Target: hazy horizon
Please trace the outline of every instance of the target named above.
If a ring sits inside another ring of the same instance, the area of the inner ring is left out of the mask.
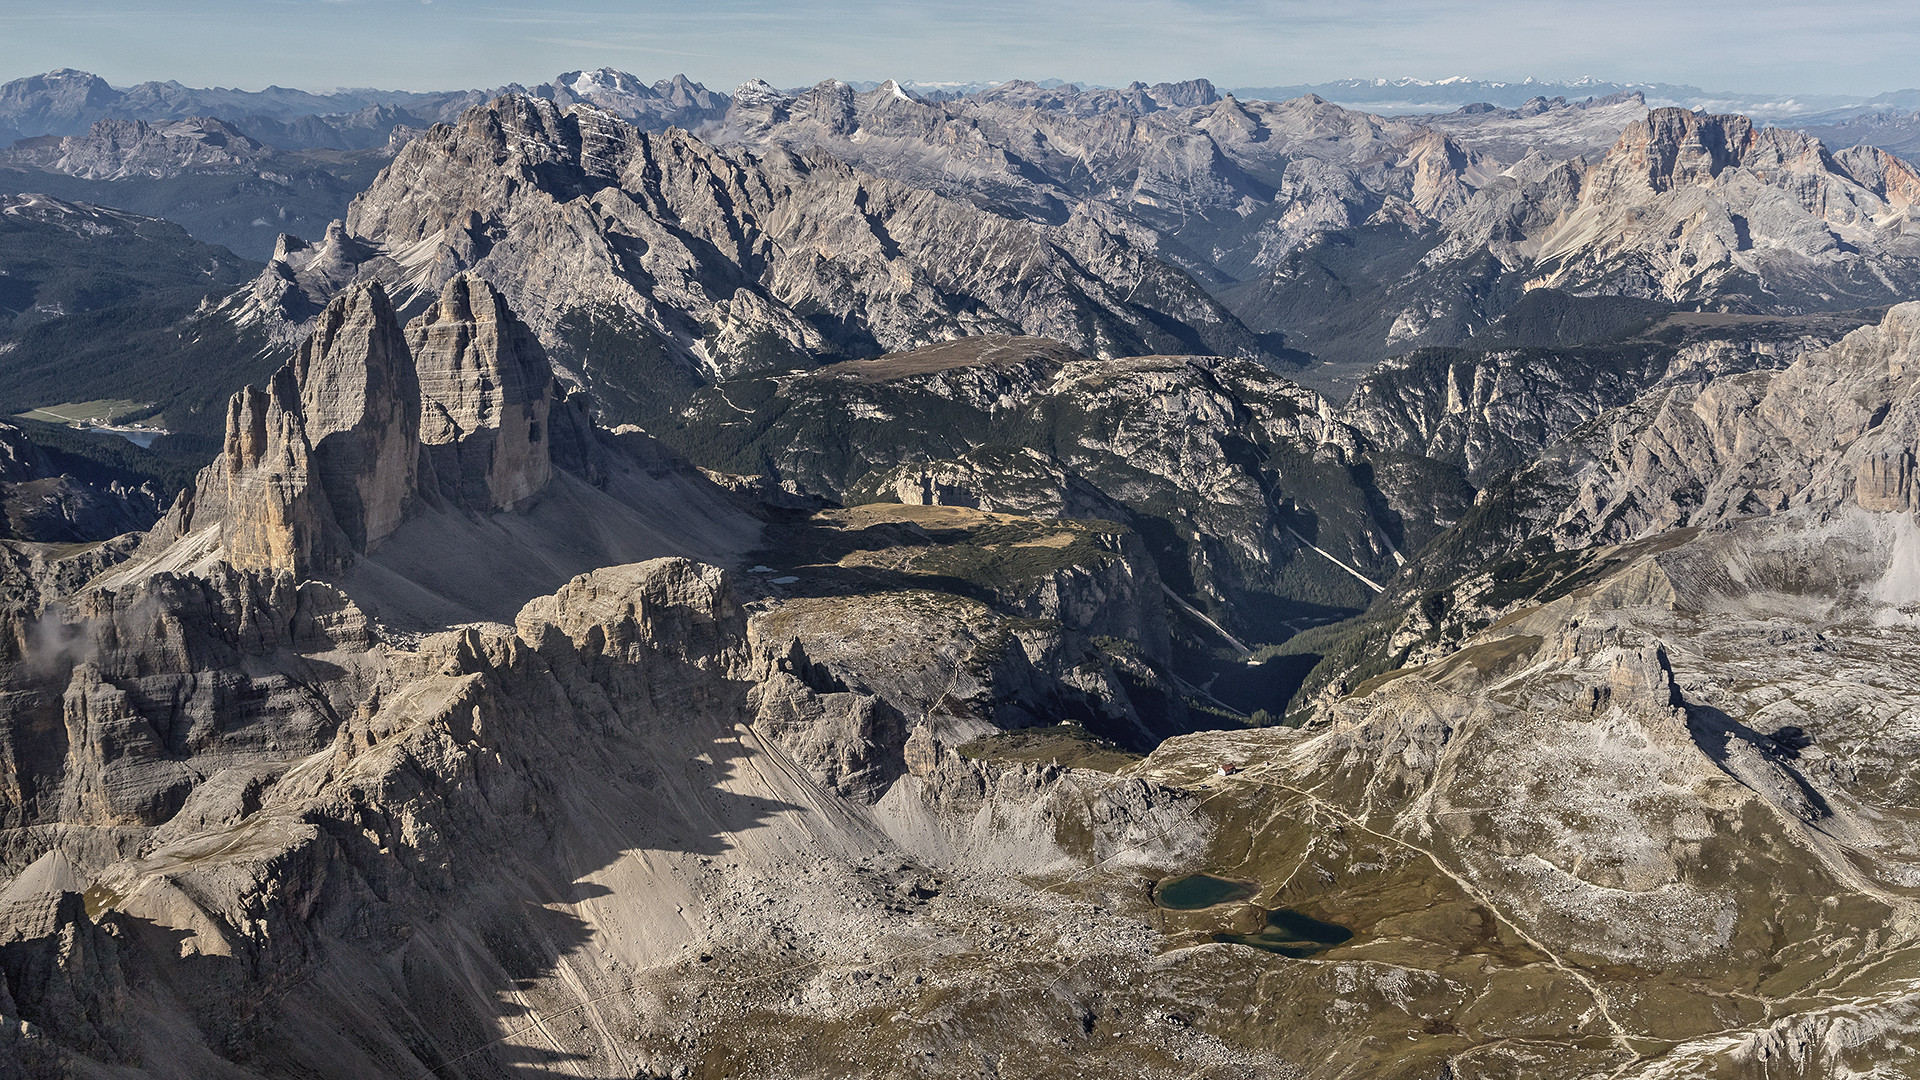
[[[999,0],[945,0],[911,5],[859,3],[777,4],[770,0],[712,0],[701,5],[580,0],[564,10],[453,0],[201,0],[163,8],[116,0],[77,0],[58,11],[0,1],[0,72],[9,79],[66,67],[92,71],[119,87],[153,79],[256,90],[271,84],[314,91],[354,87],[417,91],[539,83],[562,71],[614,66],[651,80],[679,73],[720,90],[757,77],[787,87],[825,79],[963,81],[1050,77],[1109,85],[1206,77],[1225,88],[1300,85],[1357,77],[1567,82],[1586,76],[1609,82],[1665,82],[1741,94],[1866,96],[1916,85],[1910,62],[1920,44],[1920,10],[1877,0],[1817,12],[1783,0],[1710,0],[1685,5],[1629,0],[1603,7],[1550,0],[1382,0],[1359,9],[1287,0],[1062,0],[1045,6]]]

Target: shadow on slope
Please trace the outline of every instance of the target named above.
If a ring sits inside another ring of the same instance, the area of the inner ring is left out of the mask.
[[[203,1075],[454,1077],[645,1074],[633,1044],[646,1001],[702,963],[706,860],[727,859],[768,867],[871,847],[875,841],[772,748],[734,724],[746,711],[746,686],[729,675],[745,626],[720,593],[717,623],[670,604],[646,610],[642,583],[626,596],[641,603],[654,635],[615,620],[571,640],[548,622],[525,627],[532,641],[495,629],[428,638],[420,655],[394,654],[395,678],[343,727],[330,749],[286,764],[256,810],[109,868],[86,892],[90,914],[113,927],[117,981],[96,971],[79,991],[93,996],[125,1037],[105,1046],[61,1041],[68,1058]],[[24,1011],[70,999],[13,980]],[[637,575],[596,582],[601,597]]]
[[[763,525],[728,494],[645,435],[610,436],[612,447],[604,480],[598,486],[556,466],[552,483],[519,509],[483,515],[448,507],[423,509],[345,574],[339,584],[364,610],[397,629],[423,630],[476,621],[510,622],[527,600],[551,593],[574,576],[599,568],[676,555],[730,568],[759,541]]]

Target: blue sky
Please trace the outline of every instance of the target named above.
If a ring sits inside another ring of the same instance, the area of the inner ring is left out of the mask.
[[[933,0],[919,3],[577,0],[549,6],[461,0],[64,0],[0,0],[0,79],[66,66],[96,71],[118,86],[156,77],[196,85],[441,89],[543,81],[564,70],[612,65],[650,79],[681,72],[723,90],[753,76],[792,86],[827,78],[949,80],[1059,77],[1104,84],[1207,76],[1222,86],[1285,85],[1356,76],[1602,79],[1689,83],[1713,90],[1774,93],[1868,93],[1920,85],[1920,3],[1882,0],[1815,4],[1799,0],[1490,0]]]

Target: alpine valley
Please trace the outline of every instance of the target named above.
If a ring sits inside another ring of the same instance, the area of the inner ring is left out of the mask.
[[[1183,83],[707,87],[601,69],[522,86],[426,93],[116,87],[64,68],[0,88],[0,665],[0,1078],[864,1077],[1895,1080],[1920,1074],[1920,182],[1904,97],[1771,118],[1676,104],[1692,87],[1567,87],[1335,84],[1283,94]],[[1384,116],[1329,97],[1392,94],[1450,107]]]

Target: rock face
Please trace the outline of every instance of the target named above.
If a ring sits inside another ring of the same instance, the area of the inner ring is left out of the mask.
[[[1755,320],[1746,328],[1717,329],[1687,338],[1681,326],[1672,328],[1678,341],[1639,341],[1629,345],[1530,347],[1471,352],[1453,349],[1422,350],[1384,363],[1365,376],[1339,416],[1380,447],[1459,465],[1475,483],[1485,483],[1529,462],[1544,449],[1573,433],[1579,426],[1658,387],[1687,384],[1787,366],[1802,355],[1830,347],[1864,320],[1856,316]]]
[[[1916,403],[1914,341],[1920,322],[1920,305],[1903,304],[1890,309],[1881,324],[1856,330],[1830,349],[1806,354],[1787,368],[1653,390],[1628,407],[1604,416],[1589,437],[1571,440],[1516,479],[1515,484],[1559,491],[1564,501],[1549,502],[1555,543],[1572,549],[1598,541],[1632,540],[1681,526],[1705,526],[1732,518],[1815,503],[1853,502],[1877,512],[1911,508],[1911,456],[1920,443],[1920,403]]]
[[[369,551],[397,527],[415,488],[419,452],[421,388],[408,346],[384,290],[374,284],[350,290],[328,308],[291,363],[291,378],[299,390],[301,426],[312,451],[312,469],[350,546]]]
[[[291,1063],[322,1073],[410,1076],[423,1060],[406,1046],[431,1044],[456,1075],[480,1075],[522,1060],[524,1009],[453,991],[462,979],[512,986],[541,1014],[644,986],[677,995],[672,1009],[618,1005],[623,1042],[569,1032],[562,1072],[593,1076],[637,1062],[664,1074],[740,1050],[741,1038],[695,1039],[676,989],[690,978],[728,986],[727,969],[776,949],[807,965],[752,1002],[754,1052],[796,1035],[767,1028],[777,1002],[804,994],[851,949],[875,957],[914,937],[955,942],[955,916],[987,905],[1079,934],[1090,955],[1137,958],[1149,932],[1137,922],[1021,885],[1007,873],[1053,872],[1092,859],[1121,869],[1112,889],[1207,828],[1174,794],[1096,774],[976,765],[923,741],[918,773],[875,807],[879,790],[848,783],[846,801],[808,777],[827,762],[795,758],[805,733],[752,706],[753,679],[770,676],[766,704],[807,702],[785,673],[761,672],[747,618],[724,571],[682,559],[662,559],[586,573],[523,607],[513,625],[482,624],[429,636],[407,648],[379,642],[332,585],[227,569],[125,578],[72,597],[59,633],[9,634],[0,673],[14,708],[2,729],[13,764],[7,853],[17,872],[0,897],[0,1007],[35,1024],[29,1040],[0,1042],[0,1060],[36,1072],[113,1064],[137,1070],[198,1069],[260,1076]],[[817,996],[835,1016],[945,992],[872,975]],[[820,694],[825,710],[880,717],[910,704],[892,686]],[[888,1040],[783,1065],[804,1075],[845,1074],[849,1051],[879,1069],[906,1051]],[[1049,1024],[968,1043],[1063,1055]],[[372,1001],[381,1007],[346,1040],[309,1038],[312,1025],[356,1013]],[[59,752],[29,736],[49,706],[76,737]],[[1256,1046],[1222,1046],[1214,1052],[1250,1067],[1279,1060]],[[1071,990],[1102,997],[1140,981],[1100,976]],[[959,858],[996,872],[949,880],[943,866]],[[1008,972],[957,965],[983,988]],[[1152,1076],[1179,1076],[1171,1041]],[[864,728],[899,755],[901,741],[882,724]]]
[[[1428,608],[1424,614],[1380,608],[1396,627],[1392,645],[1419,660],[1450,655],[1470,625],[1491,623],[1598,574],[1619,572],[1622,545],[1664,545],[1697,529],[1711,536],[1736,527],[1767,554],[1734,553],[1711,577],[1716,588],[1741,592],[1766,579],[1783,592],[1807,591],[1820,617],[1905,622],[1904,610],[1920,593],[1902,535],[1917,518],[1911,465],[1920,442],[1914,347],[1920,305],[1902,304],[1889,309],[1879,323],[1854,329],[1828,348],[1808,349],[1783,368],[1725,355],[1662,381],[1625,404],[1600,410],[1519,468],[1489,483],[1471,514],[1396,585],[1398,605]],[[1832,560],[1810,555],[1821,542],[1833,545]]]
[[[226,560],[240,569],[281,571],[302,578],[345,565],[353,549],[314,470],[313,453],[302,423],[298,387],[292,370],[282,369],[264,391],[250,387],[236,394],[229,407],[226,439],[220,456],[202,472],[191,500],[175,508],[174,530],[184,535],[215,524]]]
[[[417,370],[421,401],[420,442],[427,447],[442,494],[478,510],[504,509],[539,492],[552,476],[549,445],[553,374],[544,351],[529,328],[508,309],[504,299],[476,275],[462,274],[450,279],[438,302],[407,326],[407,342]]]
[[[542,491],[553,477],[554,381],[538,345],[496,292],[476,277],[464,275],[451,280],[440,301],[404,331],[378,283],[356,285],[330,304],[292,361],[275,374],[266,391],[250,388],[234,395],[222,452],[147,545],[151,553],[217,524],[221,558],[239,568],[283,571],[300,577],[341,571],[393,534],[419,499],[442,499],[479,513],[508,508]],[[570,415],[565,418],[570,455],[584,472],[593,468]]]
[[[64,68],[36,76],[13,80],[0,87],[0,116],[22,135],[35,136],[73,126],[81,127],[104,117],[118,95],[103,79],[90,73]]]
[[[1915,509],[1914,472],[1914,452],[1909,448],[1902,447],[1866,456],[1855,476],[1855,495],[1860,507],[1879,512],[1895,512]]]
[[[1615,146],[1588,173],[1578,208],[1541,237],[1536,282],[1590,284],[1614,276],[1612,291],[1646,290],[1647,294],[1679,301],[1712,295],[1728,275],[1747,274],[1769,279],[1765,289],[1786,304],[1803,304],[1846,263],[1868,263],[1897,281],[1912,280],[1912,262],[1920,248],[1907,236],[1920,180],[1902,163],[1869,152],[1858,178],[1814,138],[1795,132],[1756,128],[1743,117],[1701,115],[1678,109],[1661,109],[1624,131]]]

